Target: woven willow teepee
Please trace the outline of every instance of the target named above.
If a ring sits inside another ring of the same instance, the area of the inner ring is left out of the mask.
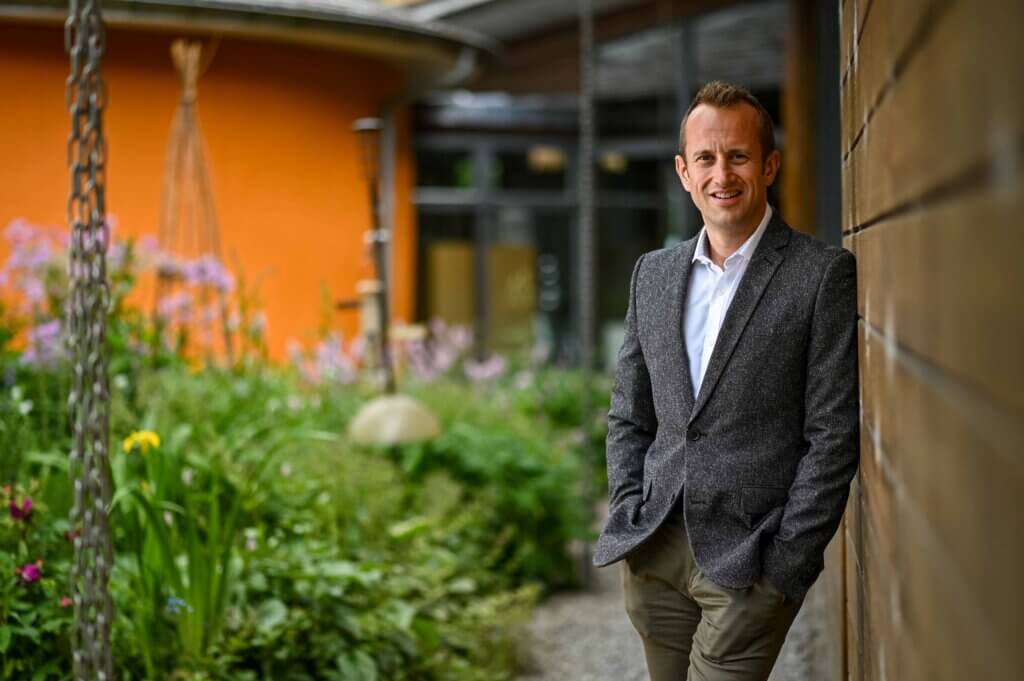
[[[221,352],[230,366],[234,360],[228,295],[234,284],[223,263],[218,222],[205,145],[198,114],[197,93],[198,80],[209,67],[216,51],[216,43],[206,46],[199,42],[177,40],[172,44],[171,55],[182,86],[181,98],[173,120],[166,156],[162,192],[159,239],[160,252],[166,257],[158,266],[154,313],[172,334],[189,339],[189,350],[201,353],[208,359]],[[219,323],[221,334],[219,346],[214,337],[214,329]]]

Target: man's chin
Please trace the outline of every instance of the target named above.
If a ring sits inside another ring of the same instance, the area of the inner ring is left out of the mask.
[[[725,209],[719,208],[711,210],[708,214],[703,215],[706,224],[725,232],[739,232],[752,231],[757,225],[763,215],[763,211],[755,217],[754,212],[744,207],[736,207]]]

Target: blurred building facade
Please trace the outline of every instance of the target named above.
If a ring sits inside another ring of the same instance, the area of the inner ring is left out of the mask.
[[[184,37],[217,43],[212,62],[199,80],[197,104],[207,146],[225,261],[258,287],[259,305],[268,314],[270,354],[283,359],[288,338],[308,341],[325,323],[355,333],[357,315],[330,311],[335,300],[356,297],[356,282],[375,274],[363,237],[372,228],[368,195],[352,121],[363,116],[384,116],[381,171],[384,220],[393,232],[390,257],[394,316],[411,319],[416,217],[410,209],[414,169],[407,103],[425,89],[451,84],[472,73],[494,44],[466,31],[417,20],[368,0],[264,2],[209,1],[140,3],[111,1],[102,3],[109,30],[102,65],[109,95],[104,124],[108,145],[108,213],[116,219],[116,236],[157,235],[167,140],[182,88],[168,53],[173,40]],[[9,98],[0,112],[5,162],[0,170],[0,228],[17,219],[65,228],[69,183],[66,156],[70,119],[63,96],[69,68],[62,32],[67,3],[0,1],[0,88]]]
[[[539,340],[553,345],[556,355],[572,360],[578,343],[579,108],[580,43],[577,2],[552,3],[535,0],[468,2],[425,0],[408,4],[414,16],[439,20],[492,36],[504,44],[499,59],[462,89],[425,98],[414,112],[417,167],[416,208],[418,219],[417,315],[423,319],[438,315],[475,325],[486,346],[504,349]],[[778,0],[748,2],[649,0],[596,0],[595,9],[597,247],[596,332],[606,367],[611,365],[618,346],[630,272],[639,254],[696,234],[701,220],[675,177],[673,159],[678,147],[678,121],[698,86],[707,80],[722,79],[744,84],[759,96],[775,119],[787,162],[770,199],[799,227],[839,242],[838,94],[817,95],[816,70],[802,65],[800,58],[836,61],[835,13]],[[799,59],[787,50],[802,21],[806,47]],[[818,164],[818,153],[832,153],[832,164]],[[817,181],[823,192],[808,191]],[[831,20],[830,32],[817,30]]]

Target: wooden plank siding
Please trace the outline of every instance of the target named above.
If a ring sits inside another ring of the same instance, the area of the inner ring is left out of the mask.
[[[834,681],[960,681],[978,679],[1009,681],[1024,678],[1024,653],[1018,625],[1024,601],[1024,538],[1020,500],[1024,493],[1024,310],[1020,299],[1024,289],[1024,231],[1018,226],[1024,211],[1024,69],[1019,55],[1024,3],[996,0],[981,7],[968,0],[844,0],[835,4],[839,16],[844,244],[858,260],[862,420],[862,457],[841,530],[843,551],[829,550],[829,583],[841,574],[842,593],[829,595],[845,633],[845,665]]]

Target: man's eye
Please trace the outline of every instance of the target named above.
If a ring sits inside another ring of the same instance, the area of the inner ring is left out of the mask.
[[[738,153],[737,154],[733,154],[732,158],[734,160],[742,162],[748,160],[749,157],[746,154]]]

